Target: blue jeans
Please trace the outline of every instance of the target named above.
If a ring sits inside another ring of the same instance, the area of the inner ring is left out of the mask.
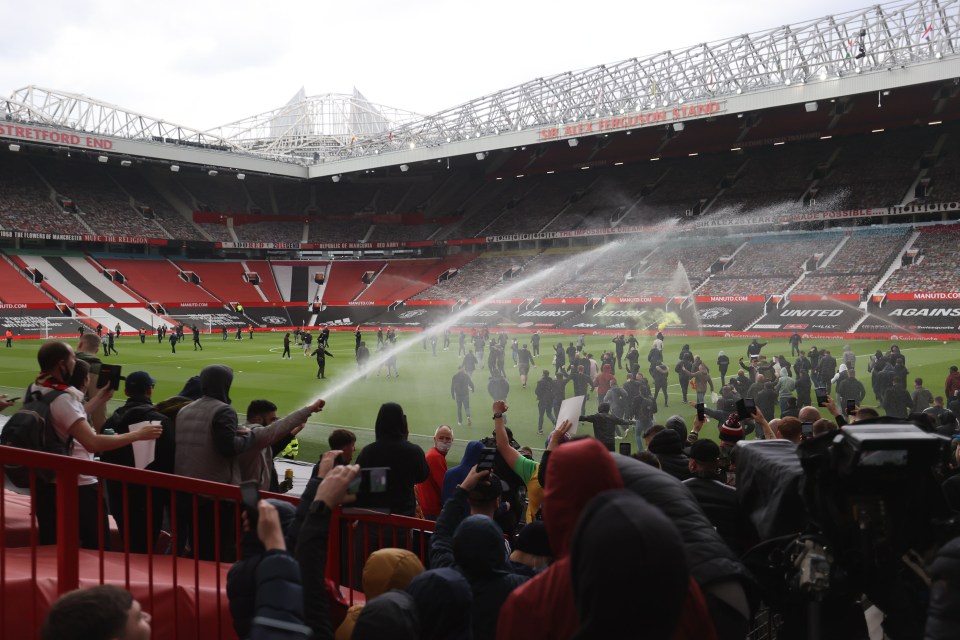
[[[463,419],[463,412],[465,409],[466,417],[470,420],[470,409],[469,396],[462,397],[456,397],[457,409],[458,423],[462,423]]]
[[[544,404],[538,403],[538,411],[539,415],[538,424],[538,433],[542,433],[544,416],[546,416],[550,422],[555,422],[555,418],[553,412],[552,404]]]
[[[705,392],[697,392],[697,403],[704,403],[705,397]]]
[[[781,416],[782,418],[783,414],[788,408],[789,397],[780,397],[779,400],[780,410]]]

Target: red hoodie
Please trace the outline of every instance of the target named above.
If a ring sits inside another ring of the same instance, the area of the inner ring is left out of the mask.
[[[595,379],[593,383],[596,388],[598,396],[601,402],[610,387],[610,381],[615,380],[615,376],[613,375],[611,365],[605,364],[602,369],[602,371]]]
[[[947,377],[945,385],[946,401],[948,403],[954,399],[954,393],[958,390],[960,390],[960,372],[950,372]]]
[[[548,464],[543,506],[544,523],[556,561],[540,574],[512,592],[501,608],[497,628],[497,639],[521,638],[525,640],[564,640],[573,636],[579,624],[570,574],[570,547],[576,524],[583,509],[593,497],[604,491],[623,488],[622,479],[611,455],[599,441],[591,438],[565,444],[552,453]]]

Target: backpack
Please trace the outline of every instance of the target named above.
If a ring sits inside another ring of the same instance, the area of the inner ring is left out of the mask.
[[[72,437],[65,441],[60,439],[50,418],[50,407],[53,401],[67,392],[59,390],[53,390],[42,395],[38,390],[28,394],[20,410],[11,416],[0,433],[0,445],[63,455],[69,455],[72,442]],[[6,464],[4,470],[11,483],[18,488],[30,488],[30,468],[22,465]],[[37,483],[51,484],[55,478],[55,471],[48,469],[34,469]]]

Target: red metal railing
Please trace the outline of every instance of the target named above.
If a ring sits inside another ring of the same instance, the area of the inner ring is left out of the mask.
[[[389,547],[406,549],[417,555],[425,567],[429,569],[429,544],[435,525],[433,521],[356,509],[336,509],[330,521],[327,569],[326,577],[347,590],[345,598],[350,605],[354,604],[357,593],[362,593],[362,574],[365,561],[376,550]]]
[[[29,499],[6,489],[0,502],[0,629],[0,637],[35,637],[49,604],[61,594],[82,586],[110,583],[129,589],[153,617],[155,638],[235,638],[226,598],[226,571],[240,542],[239,487],[114,465],[0,446],[0,464],[18,464],[30,469]],[[88,510],[81,513],[78,480],[80,475],[97,476],[96,495],[97,548],[81,548],[79,532],[82,518],[92,521],[93,516]],[[106,520],[105,482],[118,482],[122,516],[117,524],[122,535],[112,535],[99,524]],[[41,545],[41,533],[46,541],[54,532],[41,528],[35,515],[55,490],[56,545]],[[195,525],[190,536],[183,535],[191,523],[183,521],[185,513],[196,524],[205,510],[212,515],[213,531]],[[138,525],[146,527],[146,548],[140,552],[131,551],[131,535]],[[58,477],[54,488],[37,479],[36,469],[53,469]],[[170,547],[158,546],[156,532],[169,532]],[[145,517],[135,523],[130,506],[144,507]],[[266,493],[270,497],[297,503],[297,499]],[[146,504],[131,501],[134,491]],[[200,558],[206,545],[209,559]],[[158,499],[164,509],[153,508]],[[156,523],[156,514],[161,514],[162,523]],[[111,548],[111,537],[120,548]]]

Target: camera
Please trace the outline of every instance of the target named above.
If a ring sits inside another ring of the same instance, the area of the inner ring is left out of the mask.
[[[753,398],[743,398],[737,401],[737,411],[738,415],[741,420],[752,418],[756,407],[755,402]]]

